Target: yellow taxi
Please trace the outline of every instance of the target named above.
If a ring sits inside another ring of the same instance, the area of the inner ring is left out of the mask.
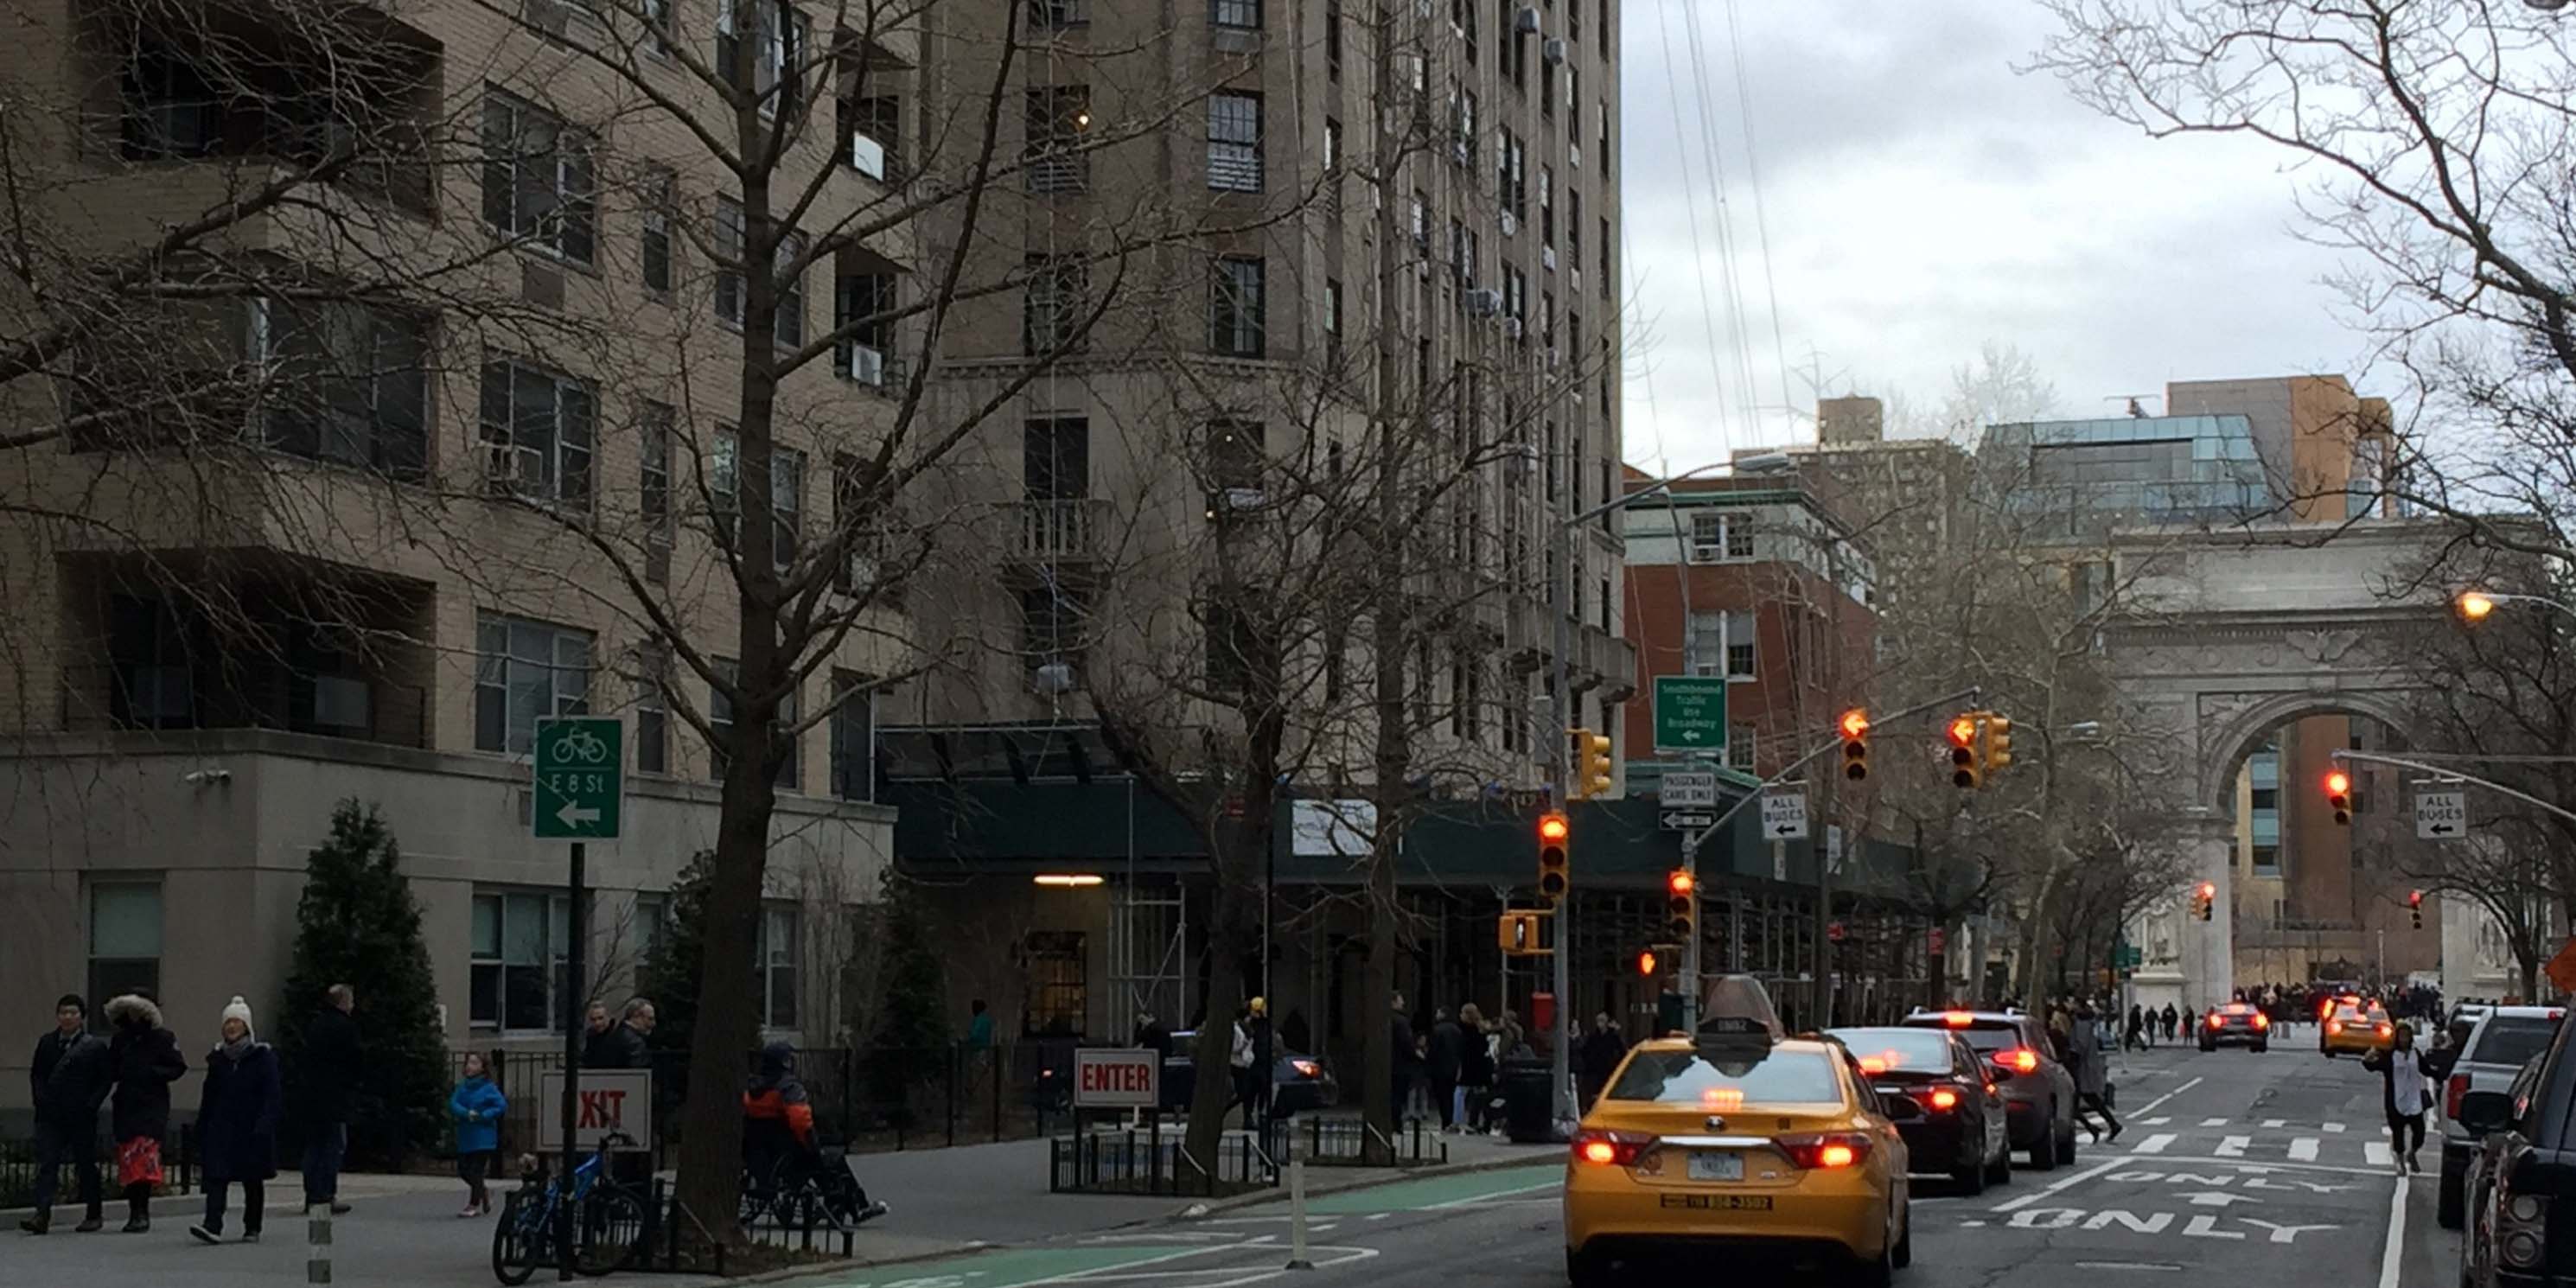
[[[2365,1002],[2354,999],[2342,999],[2335,1002],[2324,1015],[2319,1038],[2321,1051],[2329,1058],[2341,1053],[2368,1054],[2388,1049],[2393,1043],[2394,1027],[2384,1008],[2374,1002]]]
[[[1746,975],[1711,982],[1697,1033],[1643,1042],[1632,1048],[1572,1140],[1562,1201],[1569,1275],[1577,1288],[1608,1282],[1625,1264],[1665,1254],[1715,1250],[1774,1253],[1812,1268],[1855,1271],[1863,1284],[1884,1285],[1911,1260],[1907,1146],[1856,1061],[1839,1042],[1785,1036],[1761,984]]]

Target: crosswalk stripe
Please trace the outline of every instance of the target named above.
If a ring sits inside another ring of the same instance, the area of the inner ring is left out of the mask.
[[[2376,1168],[2385,1168],[2393,1165],[2394,1159],[2390,1146],[2383,1142],[2372,1141],[2366,1144],[2365,1157],[2367,1165]]]
[[[2224,1138],[2214,1151],[2216,1157],[2242,1157],[2251,1140],[2249,1136],[2231,1135]]]
[[[2140,1120],[2142,1125],[2149,1126],[2164,1126],[2171,1122],[2170,1118],[2162,1116]]]
[[[2337,1134],[2344,1133],[2347,1129],[2347,1124],[2336,1122],[2328,1122],[2321,1125],[2327,1133]]]
[[[2302,1161],[2313,1162],[2318,1158],[2320,1141],[2315,1137],[2301,1137],[2292,1141],[2288,1156],[2294,1161]]]
[[[2285,1119],[2268,1119],[2263,1121],[2261,1125],[2265,1128],[2270,1129],[2284,1128],[2287,1124]]]
[[[2214,1128],[2227,1126],[2230,1120],[2222,1117],[2205,1118],[2199,1125],[2204,1128]]]
[[[2173,1133],[2159,1133],[2150,1136],[2135,1146],[2132,1152],[2138,1154],[2154,1154],[2163,1152],[2179,1138]]]

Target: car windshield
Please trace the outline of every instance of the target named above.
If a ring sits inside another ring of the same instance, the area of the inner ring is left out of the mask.
[[[1839,1040],[1860,1060],[1864,1071],[1873,1073],[1891,1071],[1949,1073],[1953,1066],[1952,1048],[1947,1033],[1917,1028],[1836,1029],[1829,1034]]]
[[[1820,1052],[1773,1050],[1739,1072],[1728,1072],[1688,1051],[1639,1051],[1628,1063],[1606,1095],[1613,1100],[1731,1107],[1745,1103],[1833,1103],[1843,1098],[1829,1058]]]
[[[2491,1016],[2478,1028],[2465,1058],[2477,1063],[2520,1065],[2546,1049],[2560,1021],[2540,1017]]]

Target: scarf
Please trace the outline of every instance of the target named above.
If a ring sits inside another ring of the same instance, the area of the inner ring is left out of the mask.
[[[228,1039],[220,1041],[217,1050],[231,1062],[239,1064],[257,1044],[255,1034],[247,1031],[238,1041]]]

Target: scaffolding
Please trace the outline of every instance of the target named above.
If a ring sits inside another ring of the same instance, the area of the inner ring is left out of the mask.
[[[1189,1022],[1188,915],[1185,889],[1176,877],[1140,878],[1131,872],[1112,882],[1109,927],[1109,965],[1111,988],[1108,1038],[1123,1043],[1134,1031],[1139,1015],[1151,1013],[1168,1028],[1180,1028]]]

